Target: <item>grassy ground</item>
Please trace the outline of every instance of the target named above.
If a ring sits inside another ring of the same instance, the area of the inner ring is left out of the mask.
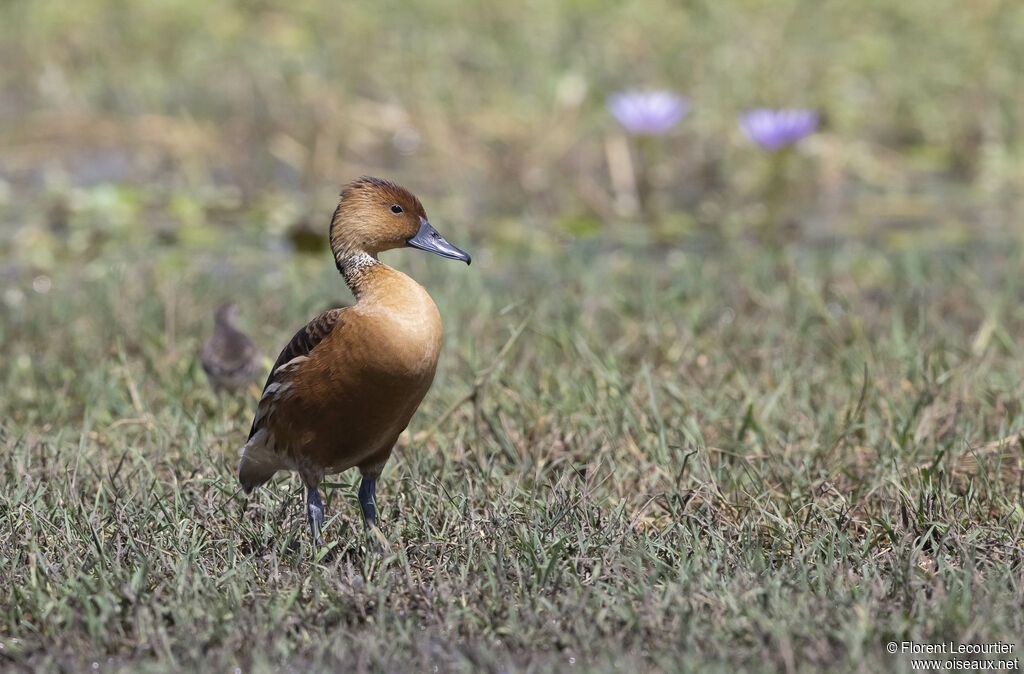
[[[448,671],[680,669],[907,669],[910,659],[883,650],[888,641],[1010,641],[1022,647],[1021,450],[1016,437],[1021,415],[1021,252],[1016,248],[888,254],[862,249],[793,252],[779,265],[755,251],[666,253],[637,246],[570,244],[555,255],[485,252],[468,268],[404,251],[389,258],[427,283],[446,318],[447,342],[437,382],[383,478],[379,494],[389,553],[367,551],[354,498],[356,476],[343,474],[326,492],[329,549],[312,560],[295,479],[281,479],[248,500],[239,495],[232,472],[254,401],[213,396],[194,357],[218,297],[253,293],[244,316],[258,341],[270,353],[313,311],[345,293],[328,257],[299,258],[237,247],[231,254],[250,261],[213,276],[202,257],[184,263],[172,253],[70,271],[3,314],[2,483],[0,494],[0,570],[11,593],[3,604],[0,659],[22,667],[116,670],[322,668]]]

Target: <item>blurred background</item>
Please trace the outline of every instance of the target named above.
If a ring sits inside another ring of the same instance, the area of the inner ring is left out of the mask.
[[[306,231],[322,239],[340,184],[361,173],[389,176],[419,193],[441,230],[492,249],[557,247],[569,238],[637,237],[629,176],[626,133],[607,109],[608,96],[623,90],[667,89],[690,101],[690,114],[658,140],[647,170],[659,214],[658,236],[681,248],[744,238],[763,215],[766,157],[737,126],[738,115],[752,107],[803,107],[820,113],[819,132],[801,144],[787,191],[787,213],[808,245],[852,240],[887,246],[948,246],[1018,235],[1024,168],[1021,149],[1024,114],[1024,6],[997,0],[734,1],[534,2],[504,6],[468,6],[444,0],[415,3],[209,3],[192,0],[142,3],[96,0],[76,3],[12,0],[0,12],[0,249],[6,286],[100,254],[106,247],[138,244],[207,250],[223,241],[302,248]]]

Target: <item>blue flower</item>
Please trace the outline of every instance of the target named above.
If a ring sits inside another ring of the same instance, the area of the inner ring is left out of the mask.
[[[759,108],[744,113],[739,120],[740,127],[749,138],[766,150],[775,151],[783,147],[797,142],[815,131],[818,124],[818,116],[815,111],[806,109],[773,109]]]
[[[608,100],[609,109],[623,127],[630,133],[640,135],[660,135],[665,133],[677,124],[688,112],[690,106],[686,100],[667,91],[656,91],[646,92],[630,91],[613,95]]]

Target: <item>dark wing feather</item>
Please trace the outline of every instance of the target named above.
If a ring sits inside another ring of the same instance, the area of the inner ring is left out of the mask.
[[[319,343],[337,326],[342,323],[342,314],[348,307],[327,310],[315,318],[297,332],[281,352],[271,370],[264,388],[265,393],[266,388],[276,381],[279,368],[293,359],[300,356],[308,356]],[[256,423],[254,419],[248,438],[252,438],[256,431]]]

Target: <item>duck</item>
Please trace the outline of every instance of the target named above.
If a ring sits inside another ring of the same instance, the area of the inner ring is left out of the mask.
[[[262,356],[254,343],[241,329],[239,324],[240,314],[239,307],[234,303],[228,302],[219,306],[215,313],[213,335],[205,342],[200,358],[202,367],[215,391],[238,391],[250,385],[254,385],[264,368]]]
[[[380,537],[376,506],[376,484],[395,446],[433,382],[442,344],[441,315],[427,291],[409,276],[380,261],[379,253],[407,246],[470,265],[471,256],[448,242],[430,223],[420,200],[406,189],[388,180],[364,176],[344,186],[329,226],[328,240],[337,268],[356,300],[351,306],[326,310],[297,331],[281,352],[271,370],[256,409],[248,439],[240,452],[238,479],[247,495],[283,469],[297,473],[302,483],[304,507],[314,545],[320,545],[325,512],[318,488],[325,476],[358,467],[361,477],[357,495],[366,527]]]

